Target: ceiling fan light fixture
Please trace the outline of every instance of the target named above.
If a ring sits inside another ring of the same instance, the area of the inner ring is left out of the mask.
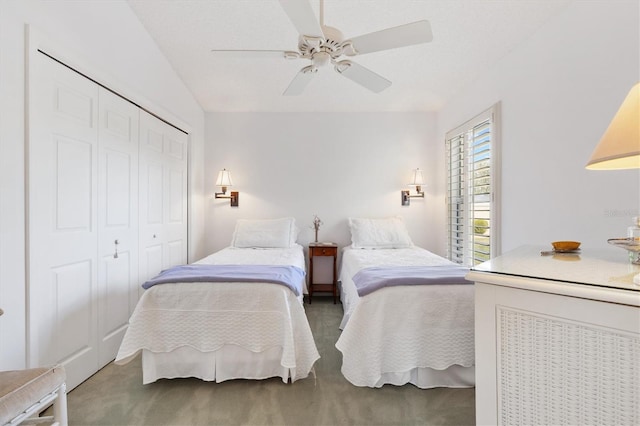
[[[328,52],[324,51],[320,51],[315,53],[312,55],[312,63],[316,68],[321,67],[322,67],[328,64],[332,59],[331,55]]]

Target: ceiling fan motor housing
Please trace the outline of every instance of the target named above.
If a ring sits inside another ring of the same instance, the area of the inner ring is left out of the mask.
[[[343,47],[342,43],[344,38],[343,34],[337,29],[333,27],[323,25],[322,27],[324,38],[319,38],[300,36],[298,46],[301,56],[307,58],[312,59],[315,66],[321,66],[338,57],[342,54]]]

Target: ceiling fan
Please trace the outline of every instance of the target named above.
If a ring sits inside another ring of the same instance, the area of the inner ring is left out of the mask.
[[[337,73],[376,93],[383,91],[391,85],[390,81],[365,67],[347,59],[341,59],[343,55],[348,57],[429,42],[433,39],[430,25],[427,19],[362,35],[345,40],[339,29],[324,25],[324,1],[320,0],[320,20],[317,19],[308,0],[278,0],[299,34],[298,51],[266,50],[212,50],[215,54],[239,57],[275,57],[287,59],[302,59],[309,60],[311,64],[301,68],[282,95],[289,96],[300,95],[320,68],[332,63]]]

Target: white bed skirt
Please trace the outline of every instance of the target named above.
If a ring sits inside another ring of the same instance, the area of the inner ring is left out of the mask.
[[[282,348],[276,347],[257,353],[245,349],[235,345],[226,345],[213,352],[201,352],[191,347],[185,346],[176,349],[170,352],[156,353],[143,349],[142,354],[143,384],[149,384],[163,378],[168,379],[194,377],[206,381],[221,382],[234,379],[264,379],[272,377],[281,377],[283,382],[287,383],[289,379],[296,376],[296,370],[281,366]]]
[[[383,373],[377,383],[372,387],[379,388],[386,384],[401,386],[410,383],[421,389],[427,389],[440,387],[459,388],[467,388],[475,386],[475,366],[467,367],[454,365],[444,370],[438,370],[426,367],[412,369],[411,371],[399,373]],[[356,384],[343,372],[346,378],[352,383],[358,386],[368,386],[368,384]]]

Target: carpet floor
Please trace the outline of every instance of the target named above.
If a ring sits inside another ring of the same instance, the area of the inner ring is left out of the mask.
[[[423,390],[412,385],[398,386],[387,385],[379,389],[362,388],[351,385],[340,373],[341,354],[334,346],[340,332],[338,328],[342,315],[342,305],[334,305],[330,297],[315,297],[312,304],[304,304],[321,358],[315,364],[316,377],[311,376],[291,384],[284,384],[280,378],[256,381],[234,380],[220,383],[204,382],[198,379],[181,379],[163,380],[143,386],[140,356],[125,366],[108,365],[68,394],[68,412],[70,425],[470,425],[475,423],[475,390],[442,388]]]

